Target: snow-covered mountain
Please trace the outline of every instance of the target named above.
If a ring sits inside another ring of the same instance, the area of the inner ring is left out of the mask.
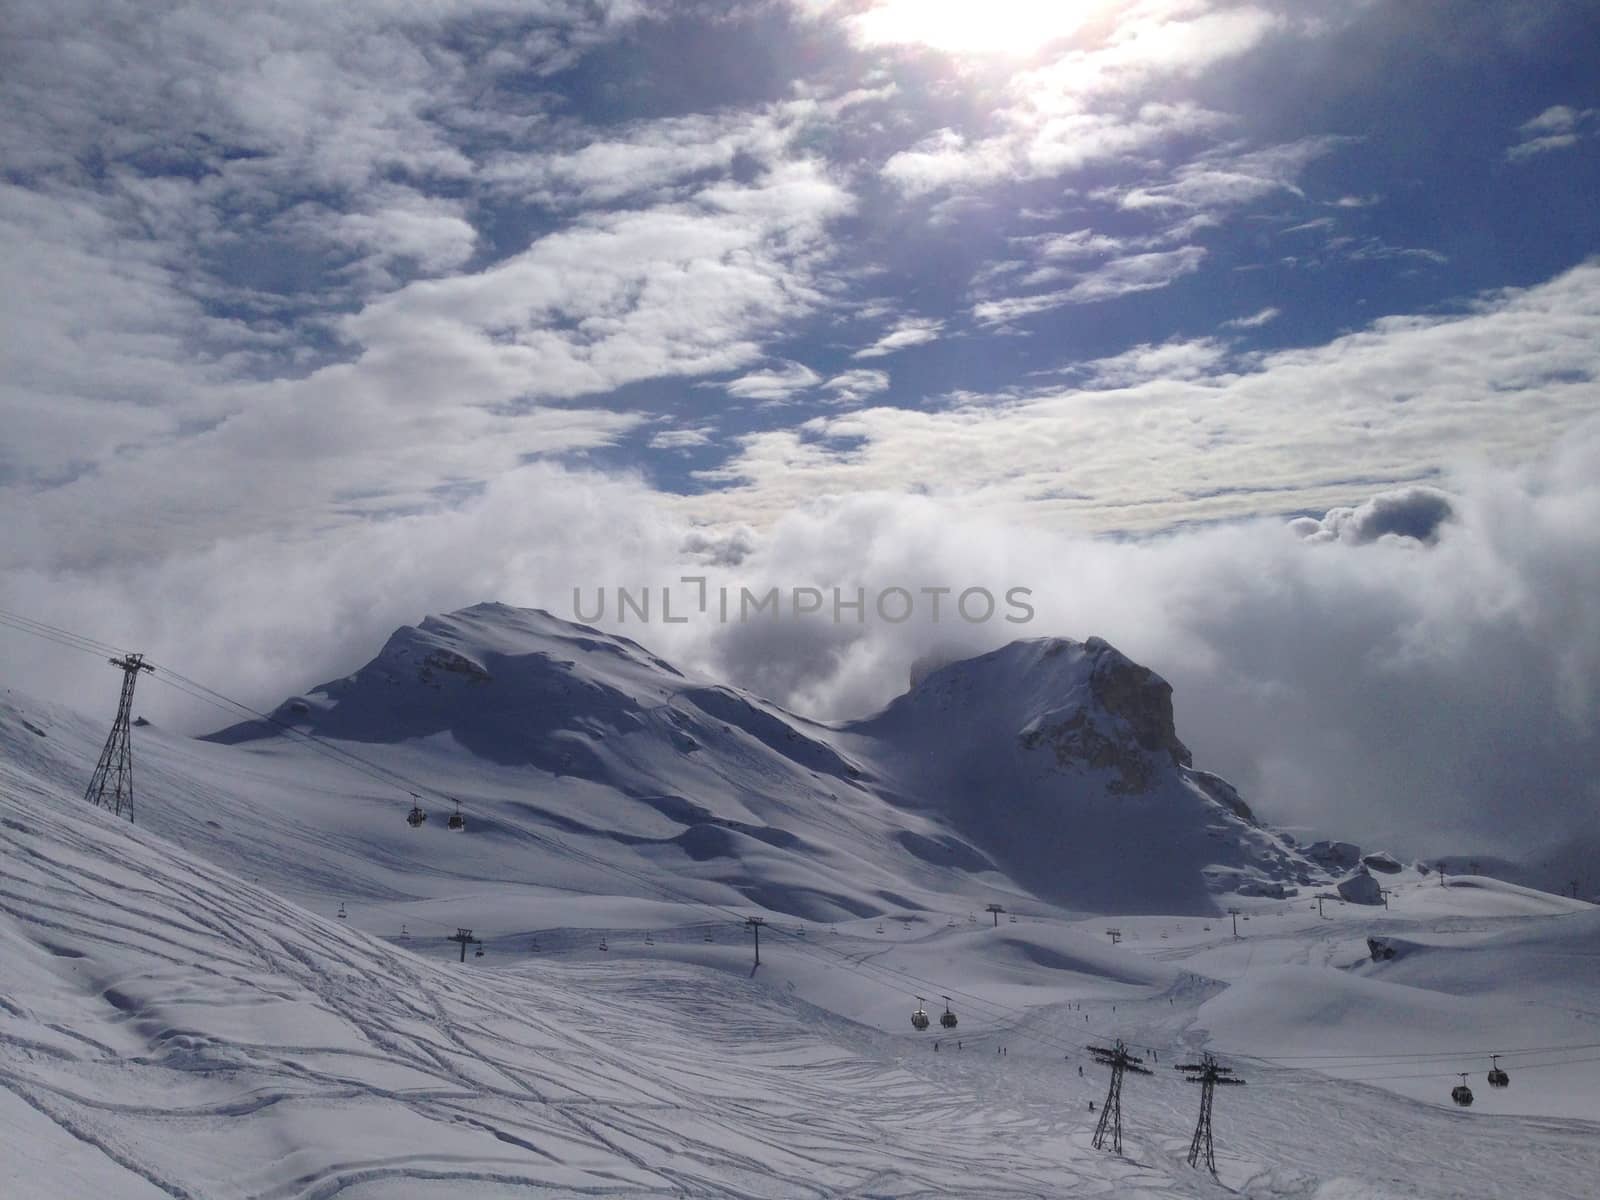
[[[1185,1163],[1196,1094],[1164,1069],[1204,1049],[1225,1051],[1250,1081],[1218,1101],[1219,1182],[1249,1197],[1584,1196],[1600,1164],[1594,1024],[1600,952],[1593,906],[1476,875],[1449,877],[1338,841],[1296,847],[1260,825],[1229,785],[1194,768],[1175,727],[1166,683],[1100,641],[1032,640],[921,673],[908,692],[870,720],[826,726],[672,668],[632,642],[535,613],[486,604],[399,631],[360,672],[284,702],[274,717],[329,740],[313,744],[259,721],[199,741],[147,725],[134,729],[137,826],[85,805],[80,795],[105,736],[106,720],[8,693],[0,699],[0,1196],[451,1197],[460,1196],[1214,1196],[1219,1184]],[[1082,1045],[1122,1037],[1158,1070],[1128,1082],[1125,1158],[1089,1144],[1106,1081]],[[911,1029],[910,1006],[948,994],[961,1017],[955,1031]],[[1474,1108],[1455,1110],[1447,1091],[1460,1071],[1479,1073]],[[464,800],[468,832],[446,833],[441,794]],[[420,830],[403,821],[413,787],[434,812]],[[1509,1089],[1483,1086],[1492,1053],[1512,1075]],[[766,919],[758,968],[746,917]],[[481,958],[450,938],[465,927]]]
[[[509,813],[472,796],[492,835],[503,821],[532,818],[570,832],[624,843],[653,865],[716,881],[779,911],[828,918],[925,905],[918,891],[1022,890],[1050,903],[1093,910],[1211,912],[1224,891],[1284,895],[1326,873],[1265,828],[1226,782],[1195,768],[1173,725],[1170,686],[1098,638],[1028,640],[930,672],[874,718],[838,726],[809,721],[747,693],[686,674],[630,640],[530,610],[485,603],[396,631],[376,658],[353,674],[287,700],[265,721],[230,727],[211,739],[235,747],[283,737],[278,724],[337,741],[445,747],[522,781]],[[555,780],[589,789],[577,803],[556,800]],[[465,771],[447,793],[469,799],[470,775]]]
[[[1238,938],[1225,921],[1168,915],[1119,916],[1120,946],[1102,936],[1106,922],[1028,911],[1018,925],[933,921],[925,910],[829,925],[770,919],[758,971],[738,913],[617,893],[526,840],[391,830],[392,799],[351,794],[275,740],[228,747],[135,730],[142,804],[138,826],[86,805],[78,792],[104,723],[11,697],[0,700],[0,1195],[38,1200],[156,1196],[235,1200],[407,1200],[517,1196],[960,1197],[1267,1197],[1578,1200],[1600,1170],[1593,1009],[1600,968],[1595,909],[1475,876],[1440,883],[1406,867],[1389,874],[1393,911],[1247,896]],[[1166,1068],[1207,1048],[1225,1050],[1250,1083],[1217,1098],[1217,1180],[1185,1163],[1197,1096]],[[1126,1084],[1123,1155],[1090,1144],[1107,1081],[1082,1043],[1123,1037],[1156,1071]],[[952,992],[960,1028],[916,1033],[906,1019],[916,991]],[[429,745],[367,747],[394,770],[450,761]],[[1446,1098],[1457,1071],[1474,1071],[1477,1105],[1460,1112]],[[447,932],[471,924],[488,955],[460,960]],[[1485,1088],[1486,1052],[1499,1050],[1512,1086]],[[1368,954],[1374,932],[1397,949],[1392,959]],[[497,820],[514,809],[509,791],[490,803]]]
[[[1277,835],[1261,827],[1236,790],[1218,776],[1196,769],[1174,726],[1170,684],[1097,637],[1083,643],[1052,638],[1018,641],[993,652],[936,669],[873,718],[844,727],[844,744],[853,755],[878,763],[883,789],[909,808],[931,807],[1035,894],[1066,904],[1123,911],[1214,912],[1217,892],[1287,895],[1325,873]]]

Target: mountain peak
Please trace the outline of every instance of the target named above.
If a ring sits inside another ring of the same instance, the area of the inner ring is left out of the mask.
[[[1113,792],[1146,791],[1162,768],[1190,766],[1193,756],[1176,734],[1171,687],[1160,675],[1128,658],[1103,638],[1093,636],[1082,642],[1063,637],[1020,639],[976,657],[950,662],[921,673],[911,689],[863,727],[935,722],[955,714],[964,727],[982,727],[985,741],[1016,740],[1028,751],[1048,749],[1059,765],[1114,770]]]

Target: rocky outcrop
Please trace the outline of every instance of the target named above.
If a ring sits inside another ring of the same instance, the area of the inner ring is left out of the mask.
[[[1243,800],[1233,786],[1219,776],[1205,771],[1193,770],[1192,777],[1201,787],[1209,797],[1241,819],[1253,825],[1259,824],[1253,812]],[[1293,840],[1286,836],[1282,839],[1286,845],[1293,846]]]
[[[1347,902],[1360,904],[1375,905],[1383,903],[1382,889],[1377,880],[1363,867],[1355,873],[1337,884],[1336,889],[1340,897]]]
[[[1363,856],[1361,863],[1369,869],[1389,874],[1399,873],[1403,868],[1401,863],[1390,854],[1379,851]]]
[[[480,684],[489,682],[491,677],[487,670],[480,664],[465,656],[448,650],[439,649],[428,654],[418,667],[418,678],[421,683],[436,687],[440,686],[436,673],[440,672],[460,676],[471,682]]]
[[[1137,745],[1148,752],[1166,754],[1172,765],[1191,766],[1192,754],[1176,735],[1171,685],[1150,669],[1135,663],[1099,637],[1090,637],[1084,648],[1096,661],[1090,680],[1091,691],[1102,707],[1126,723]]]
[[[1316,842],[1302,850],[1306,857],[1331,871],[1340,872],[1352,870],[1360,862],[1361,854],[1360,847],[1354,843],[1324,840]]]
[[[1176,735],[1171,686],[1155,672],[1133,662],[1099,637],[1090,637],[1082,649],[1093,662],[1087,685],[1094,704],[1079,704],[1063,715],[1060,709],[1029,724],[1018,736],[1026,749],[1048,746],[1062,766],[1079,765],[1118,773],[1107,788],[1114,793],[1127,794],[1147,791],[1162,766],[1190,766],[1193,755]],[[1071,643],[1061,642],[1064,651]]]

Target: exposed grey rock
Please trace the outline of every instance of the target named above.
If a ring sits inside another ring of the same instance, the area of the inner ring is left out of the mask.
[[[1313,843],[1304,849],[1304,854],[1313,861],[1334,871],[1347,871],[1355,868],[1360,861],[1361,851],[1358,845],[1348,842],[1323,840]]]
[[[1171,686],[1155,672],[1132,661],[1101,638],[1091,637],[1082,646],[1093,662],[1088,688],[1096,704],[1080,706],[1061,720],[1039,722],[1024,729],[1018,737],[1026,749],[1049,745],[1061,765],[1083,765],[1095,769],[1110,769],[1119,773],[1108,789],[1119,794],[1142,793],[1149,788],[1161,766],[1191,766],[1192,754],[1176,735]],[[1063,640],[1060,648],[1067,649],[1071,644]]]
[[[1237,816],[1253,825],[1259,824],[1251,810],[1233,786],[1221,777],[1201,770],[1193,770],[1192,777],[1212,799],[1227,808]],[[1292,839],[1284,837],[1285,844],[1293,845]]]
[[[1238,894],[1244,896],[1276,898],[1281,899],[1299,895],[1299,888],[1274,880],[1245,879],[1235,889]]]
[[[1336,885],[1336,889],[1341,898],[1350,903],[1375,905],[1383,903],[1381,884],[1363,868]]]

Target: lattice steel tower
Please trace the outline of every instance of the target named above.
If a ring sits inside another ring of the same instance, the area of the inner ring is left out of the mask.
[[[1233,1077],[1233,1069],[1219,1066],[1212,1054],[1204,1053],[1200,1063],[1176,1065],[1174,1069],[1185,1072],[1188,1081],[1200,1083],[1202,1087],[1200,1113],[1187,1158],[1188,1164],[1194,1168],[1203,1152],[1206,1167],[1212,1174],[1216,1173],[1212,1132],[1212,1111],[1214,1088],[1218,1085],[1243,1085],[1245,1081]]]
[[[130,732],[132,703],[136,681],[141,671],[153,672],[154,668],[143,662],[142,654],[130,653],[119,659],[109,659],[111,664],[123,670],[124,676],[116,718],[85,794],[85,799],[94,805],[109,808],[118,816],[126,814],[131,823],[133,819],[133,779]]]
[[[1149,1075],[1154,1074],[1142,1066],[1142,1059],[1129,1054],[1124,1043],[1119,1038],[1112,1049],[1093,1045],[1087,1047],[1098,1064],[1111,1067],[1112,1075],[1106,1099],[1093,1138],[1093,1148],[1102,1149],[1108,1132],[1112,1139],[1114,1152],[1120,1154],[1122,1150],[1121,1094],[1124,1072],[1131,1071],[1138,1074]]]

